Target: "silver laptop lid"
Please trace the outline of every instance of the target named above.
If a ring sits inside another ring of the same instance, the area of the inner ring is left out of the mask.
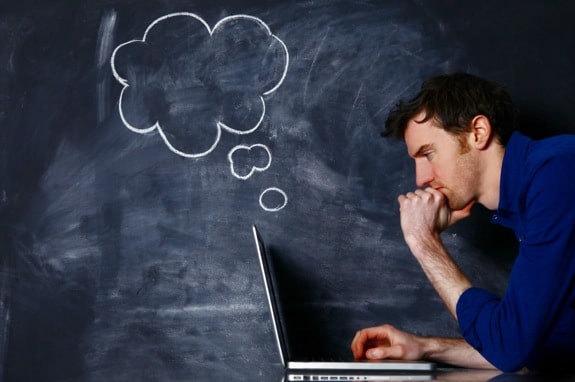
[[[274,278],[271,261],[266,251],[265,246],[256,226],[253,224],[252,229],[257,249],[259,261],[264,282],[265,290],[269,307],[271,313],[274,332],[283,367],[287,367],[288,351],[284,328],[281,321],[279,304],[277,298],[277,285]]]

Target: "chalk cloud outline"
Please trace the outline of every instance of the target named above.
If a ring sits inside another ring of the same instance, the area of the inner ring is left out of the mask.
[[[128,129],[136,133],[143,134],[149,133],[157,130],[167,147],[174,153],[183,157],[190,158],[200,158],[208,155],[218,146],[223,130],[236,135],[243,135],[252,133],[258,129],[264,119],[266,112],[264,96],[268,95],[276,91],[282,84],[287,74],[289,63],[289,53],[287,47],[283,41],[272,33],[269,27],[260,19],[253,16],[240,14],[226,17],[222,19],[212,28],[200,17],[194,13],[184,12],[179,12],[166,15],[157,19],[150,24],[146,30],[141,40],[135,39],[125,42],[117,46],[113,52],[110,60],[113,74],[116,79],[123,87],[121,91],[118,104],[119,111],[122,122]],[[207,150],[197,153],[190,153],[179,150],[172,145],[158,120],[150,126],[145,128],[139,128],[131,125],[126,118],[123,108],[123,102],[125,94],[130,87],[130,83],[117,72],[116,65],[116,56],[121,49],[131,44],[138,43],[146,43],[146,39],[153,28],[163,21],[167,20],[174,17],[182,17],[191,17],[200,22],[207,30],[211,39],[215,31],[226,23],[236,20],[248,20],[255,23],[266,32],[269,36],[277,41],[285,54],[285,63],[281,77],[276,84],[269,89],[263,92],[259,97],[261,103],[262,109],[260,117],[256,124],[246,130],[235,129],[220,121],[216,122],[216,135],[213,143]]]

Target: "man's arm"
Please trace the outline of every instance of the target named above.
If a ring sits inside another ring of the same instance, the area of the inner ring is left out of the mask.
[[[575,173],[573,165],[575,154],[569,156],[549,158],[534,171],[526,168],[529,185],[525,194],[521,194],[521,202],[511,208],[521,210],[521,222],[513,225],[519,241],[519,252],[508,280],[506,291],[501,298],[478,288],[469,289],[461,297],[457,305],[457,313],[461,333],[468,343],[477,349],[497,367],[504,371],[514,371],[525,366],[535,368],[546,363],[572,365],[575,360],[575,347],[571,338],[575,337],[573,312],[575,268],[575,204],[572,199],[575,194]]]
[[[473,286],[447,252],[440,237],[441,231],[469,215],[472,203],[460,211],[450,211],[445,196],[439,191],[429,188],[399,196],[401,219],[401,226],[406,243],[450,312],[456,318],[457,303],[461,295]],[[484,357],[463,339],[459,338],[421,337],[401,331],[388,324],[378,327],[363,329],[356,334],[351,346],[355,359],[383,359],[426,360],[471,368],[495,368]]]
[[[494,369],[494,367],[464,340],[459,338],[420,337],[397,329],[389,324],[376,327],[369,328],[358,331],[352,343],[351,348],[355,359],[367,359],[374,360],[381,359],[426,360],[470,368]]]
[[[456,318],[456,305],[463,292],[472,286],[470,282],[448,253],[443,244],[440,237],[441,231],[454,223],[452,214],[447,205],[444,194],[431,188],[424,190],[417,190],[404,195],[400,195],[398,199],[400,205],[401,219],[401,226],[405,240],[412,253],[420,264],[424,272],[452,315]]]

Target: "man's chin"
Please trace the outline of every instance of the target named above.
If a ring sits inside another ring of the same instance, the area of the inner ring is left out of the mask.
[[[471,209],[476,202],[476,201],[477,200],[473,199],[472,200],[466,203],[462,202],[458,203],[453,203],[456,205],[452,205],[451,201],[448,200],[448,204],[450,209],[453,211],[466,211],[471,210]]]

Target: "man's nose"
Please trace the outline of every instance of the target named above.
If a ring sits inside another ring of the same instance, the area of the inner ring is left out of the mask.
[[[417,187],[421,188],[430,184],[433,179],[433,172],[430,165],[426,162],[422,161],[416,161],[416,183]]]

